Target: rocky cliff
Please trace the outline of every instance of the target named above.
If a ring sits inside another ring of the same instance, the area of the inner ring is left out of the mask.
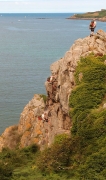
[[[33,98],[25,107],[21,114],[19,124],[16,126],[12,126],[6,129],[0,137],[0,151],[4,147],[14,148],[18,146],[22,148],[29,145],[33,143],[37,143],[40,147],[42,149],[49,145],[53,142],[55,135],[65,133],[70,134],[70,130],[72,126],[72,120],[69,116],[69,97],[75,85],[74,75],[76,67],[81,57],[87,56],[88,54],[93,52],[97,56],[101,56],[106,54],[106,34],[103,30],[99,30],[98,32],[91,37],[90,36],[83,38],[85,39],[80,39],[76,40],[69,50],[66,53],[64,57],[57,61],[52,64],[50,68],[51,70],[51,77],[47,77],[47,81],[45,82],[45,86],[47,93],[47,97],[45,102],[42,95],[35,94]],[[80,72],[79,76],[79,80],[84,77]]]

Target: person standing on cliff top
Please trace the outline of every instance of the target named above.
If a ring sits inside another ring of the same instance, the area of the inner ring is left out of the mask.
[[[90,37],[93,36],[95,28],[96,28],[96,21],[95,20],[96,19],[92,20],[89,26],[90,31],[91,29]]]

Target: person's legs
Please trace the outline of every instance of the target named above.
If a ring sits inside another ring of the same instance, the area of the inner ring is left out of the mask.
[[[91,28],[90,38],[92,35],[93,37],[94,32],[94,28]]]

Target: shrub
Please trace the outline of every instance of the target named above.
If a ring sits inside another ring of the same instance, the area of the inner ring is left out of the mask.
[[[101,58],[94,57],[93,55],[89,55],[88,57],[84,58],[81,59],[81,62],[79,62],[78,67],[77,67],[75,76],[77,85],[75,89],[72,93],[69,100],[69,106],[73,108],[71,112],[70,110],[70,115],[72,116],[73,120],[73,125],[74,123],[72,130],[73,133],[77,132],[78,128],[83,120],[87,117],[92,109],[99,107],[100,104],[105,96],[106,90],[106,81],[105,77],[106,71],[106,67],[103,62],[102,59],[104,59],[104,56]],[[80,72],[83,73],[83,77],[80,83],[78,76]]]
[[[13,167],[12,166],[7,163],[9,162],[3,161],[4,162],[0,161],[0,180],[10,180],[11,177],[13,172]]]
[[[37,166],[38,164],[39,169],[43,172],[49,172],[47,173],[54,172],[59,172],[64,171],[66,166],[68,166],[69,162],[69,156],[71,148],[71,142],[69,137],[66,136],[68,135],[58,135],[60,136],[56,137],[55,142],[51,147],[46,149],[42,152],[41,153],[38,159]]]
[[[47,96],[43,94],[39,95],[42,97],[40,98],[44,98],[43,99],[46,104],[47,98]]]
[[[106,167],[106,160],[105,162],[106,156],[106,150],[105,146],[106,140],[106,110],[102,108],[99,108],[103,100],[105,101],[106,97],[105,98],[106,92],[106,65],[104,65],[104,61],[106,57],[106,56],[100,57],[96,57],[92,54],[85,58],[82,58],[77,67],[75,76],[76,80],[76,86],[71,95],[69,100],[69,104],[71,108],[70,111],[70,115],[72,119],[73,123],[72,130],[71,129],[72,139],[78,138],[79,139],[78,148],[78,152],[76,149],[75,154],[76,155],[72,154],[73,159],[76,161],[76,168],[77,170],[75,174],[77,178],[82,180],[83,179],[88,180],[86,179],[94,180],[92,179],[99,180],[106,179],[104,168],[105,165]],[[83,75],[83,77],[80,82],[79,80],[79,75],[80,71]],[[80,156],[80,161],[74,157]]]
[[[65,143],[63,142],[69,138],[70,139],[69,135],[67,134],[61,134],[56,136],[55,135],[54,144],[58,144]]]
[[[28,165],[28,163],[29,163],[36,157],[36,153],[37,153],[39,148],[38,147],[37,145],[33,144],[31,146],[21,149],[9,150],[11,149],[5,148],[4,148],[2,152],[0,154],[0,179],[3,180],[10,180],[10,179],[14,173],[14,170],[20,167],[22,167]]]
[[[31,154],[32,152],[32,154],[37,152],[39,149],[38,145],[37,144],[33,144],[31,145],[26,147],[20,150],[20,151],[26,153],[24,154],[29,154],[27,153]]]

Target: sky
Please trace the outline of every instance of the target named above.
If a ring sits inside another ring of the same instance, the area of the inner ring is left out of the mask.
[[[106,0],[0,0],[0,13],[60,13],[83,12],[92,12],[100,10],[106,8]]]

